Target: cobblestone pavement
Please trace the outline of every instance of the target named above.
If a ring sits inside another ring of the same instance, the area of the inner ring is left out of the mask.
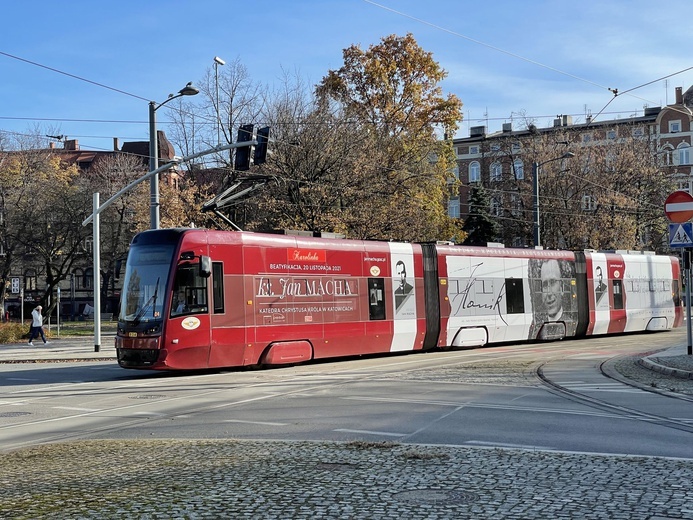
[[[643,519],[658,520],[693,519],[693,460],[536,451],[358,442],[339,443],[315,442],[242,441],[230,439],[223,441],[196,440],[92,441],[44,445],[0,455],[0,519],[90,519],[94,518],[141,519],[208,519],[231,518],[266,519],[579,519]],[[616,358],[604,364],[608,374],[644,388],[685,398],[693,393],[693,379],[689,379],[691,358],[682,354],[680,346],[661,353]],[[499,376],[528,380],[527,366],[487,367]],[[66,359],[68,349],[50,344],[43,353],[46,358]],[[92,348],[86,343],[78,357],[95,360]],[[13,356],[4,350],[4,361]],[[101,360],[113,354],[101,352]]]
[[[7,519],[163,518],[352,519],[443,519],[451,518],[536,519],[618,519],[693,518],[692,461],[489,449],[354,442],[350,443],[241,441],[174,441],[94,441],[36,447],[4,455],[0,467],[0,517]]]

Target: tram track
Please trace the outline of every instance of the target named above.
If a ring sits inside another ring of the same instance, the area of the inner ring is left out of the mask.
[[[575,356],[586,356],[603,366],[604,345],[585,342],[571,342],[496,347],[461,351],[438,351],[402,356],[361,358],[348,361],[329,361],[265,370],[223,370],[203,373],[151,374],[131,373],[133,377],[108,377],[99,381],[63,381],[61,385],[29,386],[0,394],[0,411],[31,411],[29,416],[9,419],[8,423],[0,424],[0,445],[3,451],[15,450],[26,446],[94,438],[119,438],[119,433],[131,429],[139,435],[160,435],[156,430],[178,419],[203,424],[221,410],[241,407],[240,414],[246,414],[254,403],[277,401],[268,408],[274,409],[289,406],[281,400],[293,397],[307,398],[345,395],[363,382],[391,383],[394,379],[411,381],[411,385],[456,384],[476,386],[496,383],[480,381],[502,361],[516,367],[517,373],[526,376],[526,384],[516,385],[545,389],[555,395],[608,414],[689,433],[693,432],[693,423],[647,412],[593,397],[562,385],[547,375],[545,369],[552,361],[568,361]],[[473,409],[522,411],[512,403],[501,405],[478,400],[466,401],[458,394],[446,400],[423,399],[414,403],[415,396],[402,396],[402,403],[408,399],[415,404],[437,406],[462,406]],[[556,413],[564,410],[529,406],[526,410],[541,413]],[[635,348],[626,344],[614,349],[612,354],[625,354]],[[450,380],[440,378],[441,369],[460,377]],[[96,410],[79,410],[80,405],[86,407],[88,402],[101,404]],[[348,399],[368,401],[364,392]],[[384,394],[373,399],[397,401]]]
[[[173,420],[177,417],[203,416],[209,412],[269,399],[283,399],[296,395],[328,391],[341,387],[379,379],[392,373],[404,374],[408,372],[475,363],[491,360],[499,354],[489,349],[470,351],[438,352],[434,358],[424,353],[406,356],[364,358],[365,364],[355,366],[346,362],[328,362],[322,366],[318,363],[260,371],[224,371],[194,374],[152,374],[152,378],[139,376],[132,381],[115,380],[101,382],[97,389],[89,381],[74,381],[60,385],[18,390],[0,395],[0,410],[32,410],[27,416],[43,415],[43,418],[0,424],[0,439],[3,451],[17,449],[32,445],[79,440]],[[117,394],[119,400],[112,405],[79,410],[80,404],[87,397],[93,402],[100,402]],[[246,380],[228,384],[218,377],[233,375]],[[79,427],[56,432],[56,425],[74,423],[80,423]],[[504,356],[511,359],[525,356],[522,351]],[[122,405],[123,399],[138,398],[138,402]],[[73,411],[65,403],[73,403],[75,413],[63,413]],[[286,391],[272,390],[278,387],[289,387]],[[145,398],[152,395],[169,397]],[[210,383],[218,388],[209,389]]]
[[[627,418],[686,432],[693,433],[693,425],[685,421],[674,419],[664,416],[641,411],[635,408],[614,404],[602,399],[597,398],[564,386],[546,376],[544,369],[554,359],[540,363],[535,369],[535,374],[545,388],[553,394],[588,407],[618,415]],[[599,363],[599,370],[603,376],[628,386],[646,391],[640,387],[635,386],[621,380],[613,378],[606,373],[603,368],[607,360]],[[683,400],[691,401],[690,398],[682,397]]]

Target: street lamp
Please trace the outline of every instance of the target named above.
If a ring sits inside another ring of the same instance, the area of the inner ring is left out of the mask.
[[[215,69],[215,80],[216,102],[217,130],[217,145],[221,144],[220,143],[220,130],[221,122],[220,118],[219,95],[218,70],[218,67],[225,65],[225,61],[216,55],[213,60]]]
[[[158,169],[158,142],[156,126],[156,111],[167,103],[182,96],[190,96],[198,94],[199,90],[190,82],[175,95],[171,94],[165,101],[159,104],[153,101],[149,101],[149,131],[150,135],[149,150],[150,159],[149,157],[150,172]],[[159,174],[152,176],[150,180],[150,225],[151,229],[159,229]]]
[[[559,157],[553,158],[540,163],[535,161],[532,166],[533,182],[533,199],[534,235],[534,244],[535,248],[541,247],[540,230],[539,192],[539,173],[540,167],[548,163],[555,161],[574,157],[574,152],[567,152]]]

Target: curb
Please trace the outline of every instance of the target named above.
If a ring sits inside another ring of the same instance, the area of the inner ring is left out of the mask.
[[[645,357],[644,357],[637,360],[637,364],[647,369],[666,375],[682,379],[693,379],[693,372],[686,370],[678,369],[659,364],[652,361]]]
[[[0,365],[13,364],[37,364],[60,363],[94,362],[105,362],[103,361],[117,362],[117,357],[108,357],[96,358],[92,357],[78,358],[74,357],[66,358],[57,358],[38,358],[24,359],[4,360],[0,360]]]

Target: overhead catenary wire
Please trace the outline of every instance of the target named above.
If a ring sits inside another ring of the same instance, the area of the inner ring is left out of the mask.
[[[433,28],[463,39],[492,50],[559,74],[611,92],[613,97],[592,119],[593,122],[598,115],[602,114],[604,110],[617,96],[627,94],[637,99],[656,105],[656,102],[634,95],[632,92],[661,80],[666,79],[693,69],[693,67],[689,67],[684,69],[647,82],[641,85],[624,90],[619,93],[619,89],[605,86],[593,81],[526,57],[487,43],[442,26],[414,16],[381,4],[371,0],[363,0],[364,2]],[[489,119],[485,116],[484,120]],[[478,122],[482,119],[476,119]]]
[[[34,61],[11,54],[6,52],[0,51],[0,55],[5,56],[20,61],[57,73],[63,75],[103,88],[128,96],[149,102],[149,100],[135,94],[113,87],[73,74],[51,67],[42,64]]]

